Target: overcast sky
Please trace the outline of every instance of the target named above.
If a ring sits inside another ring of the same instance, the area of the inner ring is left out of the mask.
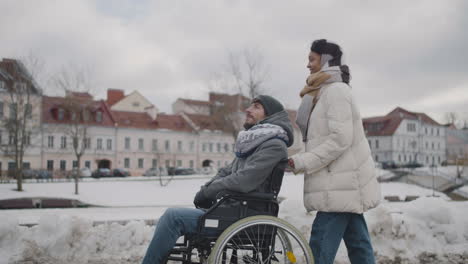
[[[207,100],[209,90],[207,83],[226,63],[229,52],[239,52],[245,49],[256,49],[263,57],[270,74],[265,86],[270,94],[279,98],[288,108],[296,109],[300,101],[298,95],[308,73],[306,66],[310,43],[317,38],[326,38],[341,45],[352,74],[351,85],[364,117],[383,115],[399,106],[411,111],[425,112],[441,122],[445,112],[458,112],[468,117],[468,1],[459,0],[375,1],[305,1],[198,0],[194,1],[170,0],[164,1],[134,0],[90,1],[0,0],[0,58],[21,58],[31,54],[43,60],[46,66],[43,75],[50,76],[66,65],[79,65],[91,70],[97,98],[104,98],[107,87],[123,89],[128,93],[137,90],[152,101],[161,111],[171,112],[171,105],[178,97]],[[54,93],[49,86],[45,88],[48,93]]]

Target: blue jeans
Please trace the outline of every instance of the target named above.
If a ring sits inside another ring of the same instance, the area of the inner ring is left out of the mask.
[[[142,264],[160,264],[175,245],[179,237],[188,234],[194,234],[197,230],[199,217],[204,214],[203,210],[191,208],[168,208],[158,221],[152,241],[151,241],[144,258]]]
[[[375,262],[373,251],[366,223],[363,214],[345,213],[338,213],[318,212],[316,217],[312,226],[312,230],[309,244],[312,250],[315,260],[315,264],[332,264],[334,260],[342,238],[347,248],[349,258],[352,264],[374,264]]]

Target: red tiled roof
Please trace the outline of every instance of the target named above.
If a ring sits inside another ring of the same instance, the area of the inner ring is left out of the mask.
[[[394,134],[396,130],[404,119],[417,120],[421,119],[424,122],[433,125],[441,125],[435,121],[424,113],[417,113],[408,111],[400,107],[397,107],[385,116],[372,117],[363,119],[363,125],[367,136],[390,136]]]
[[[193,130],[191,127],[184,119],[181,115],[180,115],[158,114],[156,121],[157,128],[162,129],[166,129],[179,131],[188,132],[192,132]]]
[[[66,124],[71,122],[71,121],[67,113],[64,120],[58,120],[54,115],[54,111],[55,111],[62,107],[62,108],[66,109],[67,105],[69,99],[64,97],[58,97],[42,96],[42,116],[41,118],[43,123],[60,124]],[[90,106],[92,113],[98,110],[102,110],[103,114],[102,118],[102,122],[96,122],[94,118],[91,118],[89,124],[99,126],[113,126],[114,122],[113,118],[109,113],[107,107],[103,101],[91,101]]]
[[[404,119],[413,119],[417,120],[421,119],[424,122],[432,125],[436,125],[440,126],[442,124],[440,124],[428,116],[424,113],[411,112],[404,109],[400,107],[398,107],[386,115],[402,115],[406,118]]]
[[[146,113],[137,112],[117,111],[111,111],[119,127],[137,128],[144,129],[167,129],[177,131],[187,132],[191,132],[193,130],[188,123],[179,115],[158,114],[156,120],[152,120],[152,118]]]
[[[195,114],[189,114],[185,113],[186,116],[197,126],[201,129],[216,130],[223,130],[224,128],[222,124],[222,122],[218,122],[213,118],[214,117],[209,115]]]

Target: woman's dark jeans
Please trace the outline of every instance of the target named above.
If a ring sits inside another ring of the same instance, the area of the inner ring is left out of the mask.
[[[342,238],[347,248],[349,258],[352,264],[375,264],[375,260],[368,230],[363,214],[347,213],[338,213],[318,212],[316,217],[312,226],[312,230],[309,244],[312,250],[315,260],[315,264],[333,264],[335,257]]]

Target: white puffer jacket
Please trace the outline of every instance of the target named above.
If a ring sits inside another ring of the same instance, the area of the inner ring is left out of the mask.
[[[362,213],[378,205],[381,198],[380,186],[377,181],[375,167],[364,131],[361,117],[351,92],[351,88],[345,83],[338,82],[324,85],[320,92],[320,97],[310,117],[307,140],[305,147],[305,152],[291,156],[295,164],[295,173],[304,172],[304,205],[308,211],[341,212]]]

